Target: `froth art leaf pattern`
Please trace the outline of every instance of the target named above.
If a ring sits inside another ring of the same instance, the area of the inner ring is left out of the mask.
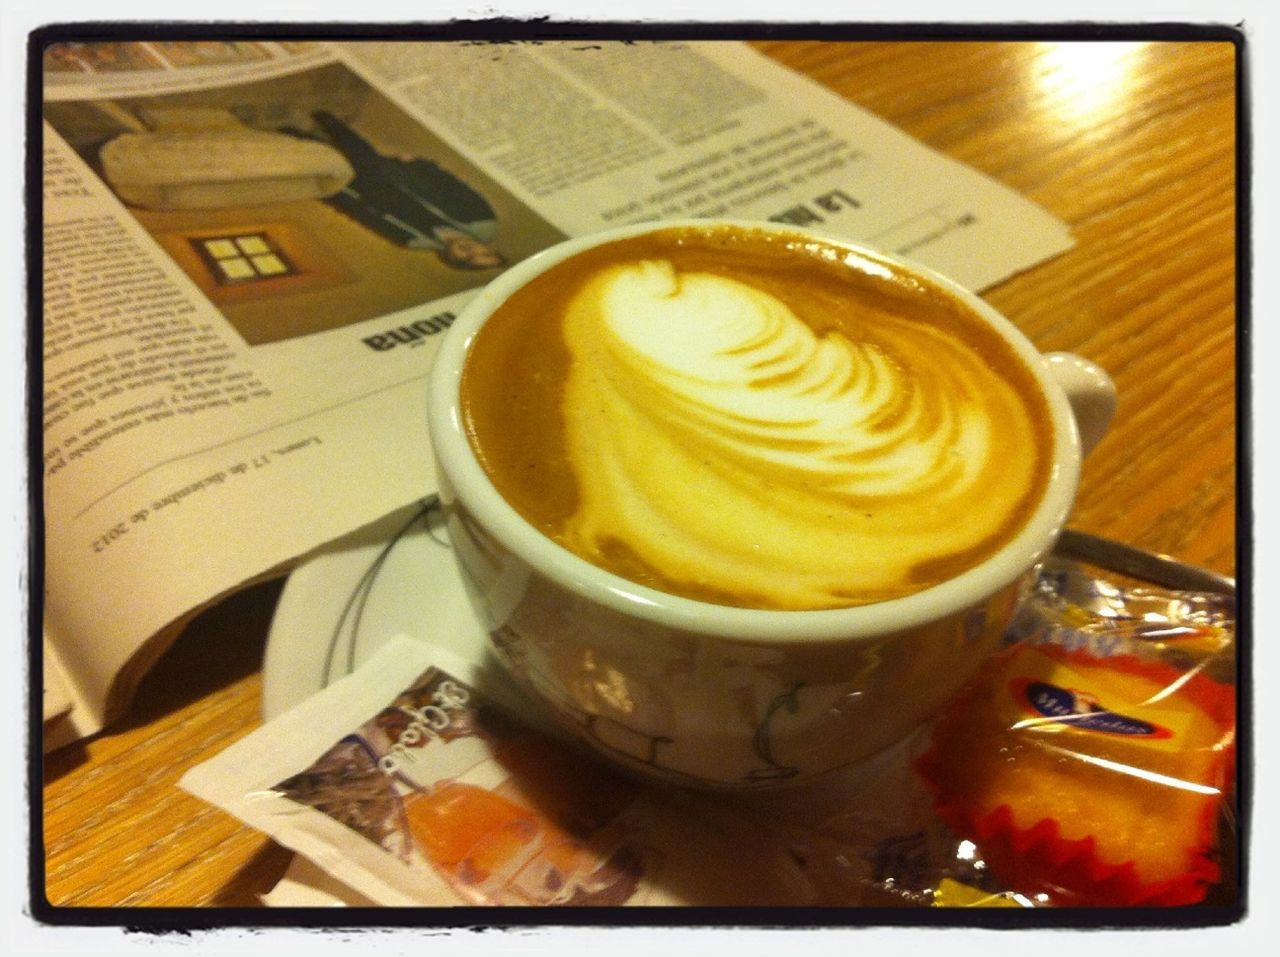
[[[922,566],[939,555],[966,551],[998,531],[1025,496],[1036,461],[1035,442],[1024,405],[975,353],[948,332],[921,323],[880,321],[865,338],[816,330],[780,299],[740,281],[707,273],[679,271],[667,261],[645,261],[606,268],[582,289],[570,307],[565,330],[573,359],[563,409],[580,502],[565,538],[572,549],[593,558],[621,543],[641,562],[678,581],[744,595],[747,603],[784,608],[849,605],[852,582],[861,600],[879,600],[919,589]]]

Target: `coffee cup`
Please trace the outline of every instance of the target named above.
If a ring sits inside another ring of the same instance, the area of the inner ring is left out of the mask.
[[[1041,559],[1051,550],[1074,501],[1083,452],[1100,438],[1115,409],[1114,387],[1100,367],[1069,353],[1042,355],[1011,322],[962,286],[899,257],[788,225],[701,220],[631,226],[564,242],[514,266],[480,292],[461,313],[441,345],[429,384],[428,418],[449,535],[472,603],[509,675],[567,731],[624,768],[677,785],[749,790],[793,783],[864,760],[906,737],[945,705],[996,649]]]

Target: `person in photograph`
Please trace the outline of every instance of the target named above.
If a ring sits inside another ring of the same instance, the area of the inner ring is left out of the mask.
[[[420,157],[405,157],[384,155],[346,123],[324,110],[312,114],[319,133],[310,135],[327,142],[343,154],[356,172],[350,184],[324,201],[389,240],[409,248],[432,250],[451,269],[480,270],[501,267],[507,262],[494,245],[498,226],[494,209],[478,191],[431,160]]]

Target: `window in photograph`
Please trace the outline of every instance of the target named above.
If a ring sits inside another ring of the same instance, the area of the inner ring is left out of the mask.
[[[262,232],[198,238],[191,240],[200,256],[207,263],[219,285],[236,284],[295,275],[299,271],[281,251]]]

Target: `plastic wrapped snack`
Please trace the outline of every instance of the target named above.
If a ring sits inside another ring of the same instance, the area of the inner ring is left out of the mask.
[[[1196,903],[1223,877],[1218,845],[1219,822],[1229,810],[1235,751],[1234,614],[1231,600],[1222,596],[1123,588],[1059,565],[1041,575],[1037,593],[1010,635],[1017,642],[991,663],[934,725],[929,749],[916,764],[934,795],[936,813],[1011,890],[1041,905],[1156,906]]]

